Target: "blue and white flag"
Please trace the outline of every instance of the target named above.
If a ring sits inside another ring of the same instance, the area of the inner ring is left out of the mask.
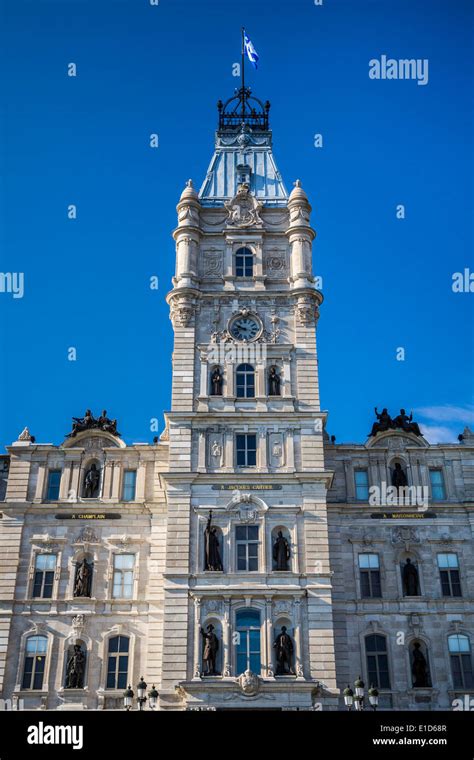
[[[253,45],[246,32],[244,32],[244,44],[247,55],[250,61],[253,65],[256,70],[259,58],[258,54]]]

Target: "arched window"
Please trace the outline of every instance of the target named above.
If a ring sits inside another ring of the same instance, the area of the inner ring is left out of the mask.
[[[129,647],[130,641],[127,636],[120,635],[110,638],[108,646],[107,673],[107,677],[106,688],[111,689],[125,689],[127,686],[129,658]]]
[[[35,636],[27,637],[26,644],[22,684],[22,689],[30,689],[41,690],[43,686],[48,640],[46,636]]]
[[[255,371],[252,365],[248,364],[240,364],[236,370],[236,394],[237,398],[255,398]]]
[[[245,247],[244,247],[237,250],[235,256],[235,276],[245,278],[253,276],[253,255],[251,250]]]
[[[237,612],[236,619],[236,627],[238,634],[236,653],[236,670],[239,675],[247,670],[259,675],[261,671],[261,646],[260,611],[252,609],[245,609]]]
[[[470,689],[474,688],[474,681],[472,655],[470,641],[468,636],[461,634],[453,634],[448,637],[448,646],[450,655],[453,683],[454,689]]]
[[[390,689],[390,681],[386,637],[379,634],[372,634],[365,637],[365,644],[367,663],[367,671],[369,684],[381,689]]]

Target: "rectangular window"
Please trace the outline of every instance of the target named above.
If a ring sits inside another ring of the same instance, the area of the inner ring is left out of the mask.
[[[51,598],[53,590],[54,578],[57,561],[57,554],[37,554],[35,561],[35,566],[32,598]]]
[[[253,256],[252,252],[248,249],[243,248],[239,250],[236,254],[235,258],[236,274],[237,277],[253,277]]]
[[[386,638],[381,635],[376,634],[367,636],[365,641],[367,664],[367,671],[369,683],[377,688],[390,689],[390,679]]]
[[[258,558],[259,536],[259,530],[258,526],[236,526],[236,533],[237,563],[237,571],[258,571]]]
[[[122,501],[132,501],[135,499],[136,485],[136,477],[137,473],[136,470],[125,470],[123,474],[123,486]]]
[[[49,501],[57,501],[59,498],[60,485],[61,475],[61,470],[50,470],[48,473],[47,492],[46,499]]]
[[[368,501],[369,497],[368,470],[366,469],[356,469],[354,473],[355,485],[356,499],[363,501]]]
[[[462,597],[460,579],[460,575],[458,558],[455,553],[442,553],[438,555],[438,562],[442,591],[443,596],[452,597]]]
[[[47,638],[42,636],[31,636],[27,639],[26,646],[22,684],[22,689],[34,689],[38,690],[42,689],[45,667],[47,648]]]
[[[109,640],[107,668],[107,673],[106,688],[111,689],[123,689],[127,688],[129,651],[129,638],[125,636],[115,636]]]
[[[446,495],[444,482],[443,473],[441,469],[430,469],[429,472],[431,487],[431,495],[433,501],[442,501],[446,499]]]
[[[236,434],[237,466],[256,466],[256,434]]]
[[[135,554],[116,554],[114,558],[113,587],[113,598],[133,598],[134,573],[135,559]]]
[[[450,636],[448,640],[453,681],[453,685],[455,689],[470,689],[474,688],[474,677],[472,663],[471,651],[469,638],[464,635],[455,634]]]
[[[359,554],[359,568],[360,574],[361,596],[364,598],[378,598],[382,597],[381,590],[380,569],[379,558],[378,554],[363,553],[365,554]]]

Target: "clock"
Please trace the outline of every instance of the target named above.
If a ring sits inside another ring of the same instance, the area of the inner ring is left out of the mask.
[[[261,333],[262,326],[259,320],[254,316],[247,314],[240,314],[232,319],[229,325],[229,332],[234,339],[241,341],[251,341],[257,339]]]

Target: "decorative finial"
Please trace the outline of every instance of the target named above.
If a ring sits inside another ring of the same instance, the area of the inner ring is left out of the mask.
[[[190,188],[193,188],[193,183],[192,179],[188,179],[186,183],[186,186]]]
[[[30,433],[28,427],[25,427],[18,437],[19,442],[20,441],[31,441],[34,439],[33,438]]]
[[[302,186],[302,184],[300,180],[298,179],[293,183],[294,185],[294,186],[298,188]]]

